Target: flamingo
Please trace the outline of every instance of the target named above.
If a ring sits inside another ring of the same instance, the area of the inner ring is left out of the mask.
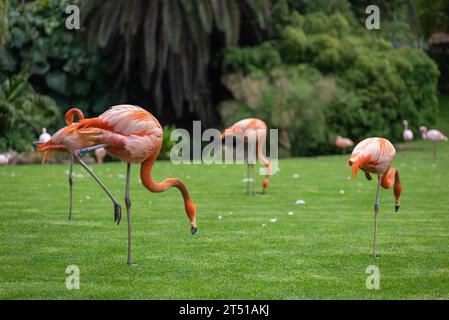
[[[409,142],[413,140],[414,136],[413,132],[408,127],[408,122],[407,120],[403,120],[404,131],[403,132],[403,138],[405,142]]]
[[[375,137],[373,138],[368,138],[360,142],[354,149],[347,163],[352,167],[352,178],[354,179],[359,169],[365,172],[366,180],[372,180],[370,173],[377,174],[378,176],[378,181],[374,207],[374,223],[373,246],[373,256],[376,257],[376,245],[377,223],[377,219],[379,208],[379,194],[381,186],[386,189],[391,188],[394,184],[395,206],[395,212],[399,211],[400,203],[400,197],[402,190],[402,186],[399,175],[398,169],[390,167],[396,153],[394,146],[387,139]]]
[[[422,126],[421,125],[420,130],[422,137],[424,140],[428,140],[433,142],[433,166],[437,165],[436,164],[437,143],[437,142],[444,141],[448,142],[448,137],[444,135],[441,131],[435,129],[427,130],[426,126]]]
[[[96,160],[98,164],[102,164],[104,161],[105,156],[106,158],[107,152],[105,148],[98,148],[100,149],[96,149],[95,152]]]
[[[51,139],[51,135],[48,133],[46,128],[44,128],[46,127],[42,128],[42,132],[40,136],[39,137],[39,141],[38,139],[39,144],[44,143],[50,140]]]
[[[7,154],[0,154],[0,165],[7,165],[9,162],[9,155]]]
[[[86,170],[98,183],[114,204],[114,221],[119,225],[121,218],[121,206],[104,184],[92,171],[80,157],[85,153],[103,147],[111,154],[127,163],[126,187],[125,192],[125,201],[127,213],[128,233],[128,256],[127,263],[130,265],[134,264],[131,249],[131,210],[130,187],[130,176],[131,164],[140,164],[140,175],[143,186],[151,192],[163,192],[172,186],[179,189],[184,199],[185,211],[190,222],[192,235],[197,232],[196,207],[190,196],[186,187],[179,179],[173,178],[166,179],[159,184],[152,179],[152,168],[161,149],[163,134],[162,128],[158,121],[152,114],[140,107],[131,105],[117,105],[110,108],[97,118],[83,119],[74,124],[72,115],[78,112],[69,114],[68,125],[54,134],[51,140],[39,147],[38,152],[44,153],[43,163],[52,151],[59,150],[70,152],[75,160],[83,166]]]
[[[267,125],[262,120],[254,118],[247,118],[239,121],[230,127],[225,129],[220,138],[224,139],[228,136],[234,136],[238,140],[244,142],[248,142],[248,139],[255,139],[256,145],[257,158],[267,169],[266,176],[263,181],[262,188],[262,194],[265,193],[269,183],[269,171],[271,167],[270,161],[263,155],[263,148],[266,141],[267,129]],[[254,195],[255,193],[254,188],[254,184],[252,184],[250,189],[250,182],[254,181],[254,165],[247,159],[248,163],[247,182],[247,193]]]
[[[341,149],[342,153],[342,154],[346,153],[346,150],[351,147],[354,146],[354,142],[350,139],[349,138],[345,138],[339,135],[337,135],[335,143],[336,146]]]

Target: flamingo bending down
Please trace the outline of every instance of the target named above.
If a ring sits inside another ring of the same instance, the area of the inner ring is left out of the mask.
[[[351,147],[354,146],[354,142],[351,139],[342,137],[343,136],[338,135],[336,138],[335,145],[342,150],[342,154],[346,153],[346,150]]]
[[[160,183],[153,181],[151,171],[162,146],[163,131],[157,119],[152,116],[149,112],[139,107],[130,105],[118,105],[112,107],[97,118],[83,119],[74,124],[72,115],[78,114],[76,110],[65,117],[69,124],[54,134],[51,140],[39,147],[38,152],[44,152],[44,162],[52,150],[60,150],[70,152],[75,160],[80,163],[99,184],[114,204],[114,221],[119,224],[121,217],[121,209],[120,205],[103,183],[92,171],[80,157],[84,153],[103,147],[111,154],[126,162],[127,168],[125,200],[127,212],[128,232],[128,264],[133,264],[131,249],[131,219],[130,174],[131,164],[141,164],[140,174],[142,183],[150,192],[162,192],[173,186],[180,190],[184,200],[186,214],[190,222],[192,235],[197,231],[196,214],[196,207],[190,197],[186,187],[180,180],[173,178],[167,179]]]
[[[404,131],[403,132],[403,138],[405,142],[409,142],[413,140],[414,139],[414,135],[412,131],[413,130],[410,130],[408,126],[408,122],[407,120],[403,120]]]
[[[368,180],[372,180],[370,173],[378,174],[378,182],[374,208],[374,224],[373,247],[373,256],[376,257],[376,245],[377,223],[377,219],[379,208],[379,198],[380,186],[386,189],[391,188],[394,184],[395,206],[395,212],[399,211],[400,203],[400,197],[402,190],[402,186],[399,175],[398,169],[390,167],[396,153],[394,146],[387,139],[374,137],[376,138],[368,138],[360,142],[354,149],[347,163],[352,167],[352,176],[354,179],[359,169],[365,172],[365,175]]]
[[[247,143],[248,140],[255,141],[256,147],[257,159],[267,168],[266,175],[263,181],[262,188],[262,194],[264,194],[269,183],[269,171],[271,167],[270,161],[264,156],[263,151],[264,145],[266,141],[267,129],[267,125],[262,120],[254,118],[250,118],[241,120],[225,130],[221,135],[221,139],[224,139],[228,136],[234,136],[238,140]],[[247,193],[253,195],[255,194],[254,187],[254,183],[249,183],[254,181],[254,165],[247,159],[248,163],[247,182]],[[248,157],[249,159],[249,150],[248,152]]]
[[[435,167],[436,163],[437,143],[437,142],[444,141],[448,142],[448,138],[443,133],[438,130],[434,129],[429,130],[424,126],[420,126],[420,131],[424,140],[428,140],[433,142],[433,164]]]

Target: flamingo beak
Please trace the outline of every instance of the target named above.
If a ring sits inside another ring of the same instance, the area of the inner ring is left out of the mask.
[[[198,228],[197,227],[191,226],[191,234],[194,235],[197,231]]]

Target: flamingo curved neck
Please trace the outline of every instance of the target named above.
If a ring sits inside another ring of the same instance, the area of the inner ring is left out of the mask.
[[[166,179],[159,183],[155,182],[152,177],[152,168],[156,159],[157,155],[142,162],[140,171],[142,184],[151,192],[163,192],[172,187],[179,189],[183,197],[185,203],[192,201],[186,187],[179,179],[171,178]]]

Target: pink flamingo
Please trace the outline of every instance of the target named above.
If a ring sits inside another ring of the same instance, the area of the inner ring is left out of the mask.
[[[104,161],[105,156],[106,158],[107,152],[105,148],[104,148],[100,148],[95,150],[96,161],[98,164],[102,164]]]
[[[437,143],[437,142],[444,141],[448,142],[448,138],[443,133],[438,130],[434,129],[428,130],[425,126],[421,126],[420,129],[421,134],[423,139],[431,141],[433,144],[433,164],[435,167],[436,163]]]
[[[342,153],[342,154],[346,153],[347,149],[353,146],[354,146],[354,142],[350,139],[349,138],[345,138],[339,135],[337,135],[335,143],[336,146],[341,149]]]
[[[221,135],[221,139],[224,139],[228,136],[234,136],[238,140],[246,143],[250,140],[254,139],[256,143],[256,151],[258,160],[267,168],[266,175],[263,181],[262,188],[262,194],[265,193],[269,183],[269,171],[271,167],[270,161],[263,155],[263,148],[266,141],[267,129],[267,125],[262,120],[254,118],[250,118],[241,120],[225,130]],[[250,188],[250,182],[254,181],[254,164],[248,162],[247,183],[247,193],[254,195],[255,193],[254,188],[254,184],[252,183]]]
[[[114,221],[119,224],[121,217],[121,206],[104,184],[93,172],[81,158],[83,154],[103,147],[111,154],[127,163],[125,202],[127,211],[128,233],[128,264],[133,264],[131,249],[131,210],[130,187],[130,176],[131,164],[141,164],[140,173],[142,183],[150,192],[163,192],[172,186],[179,189],[184,199],[185,211],[190,222],[192,235],[197,231],[196,214],[196,207],[189,194],[186,187],[180,180],[173,178],[167,179],[160,183],[155,182],[152,178],[152,168],[161,149],[162,144],[163,132],[158,120],[147,111],[139,107],[130,105],[118,105],[112,107],[97,118],[83,119],[74,124],[72,115],[79,114],[75,110],[66,117],[68,125],[54,134],[51,140],[43,144],[38,148],[38,152],[44,152],[43,163],[53,150],[70,152],[75,160],[81,164],[86,170],[99,184],[114,204]]]
[[[403,138],[405,142],[409,142],[413,140],[414,139],[414,135],[412,131],[413,130],[410,130],[408,126],[408,122],[407,120],[403,120],[404,131],[403,132]]]
[[[352,167],[352,176],[354,179],[359,169],[365,172],[365,175],[368,180],[372,180],[370,173],[377,174],[378,178],[377,190],[374,207],[374,219],[373,252],[373,256],[376,257],[376,245],[377,223],[377,219],[379,208],[379,194],[381,186],[386,189],[391,188],[394,184],[395,206],[395,212],[399,211],[400,203],[400,197],[402,190],[402,186],[399,175],[398,169],[390,167],[396,153],[394,146],[387,139],[374,137],[376,138],[368,138],[360,142],[354,149],[347,163]]]

